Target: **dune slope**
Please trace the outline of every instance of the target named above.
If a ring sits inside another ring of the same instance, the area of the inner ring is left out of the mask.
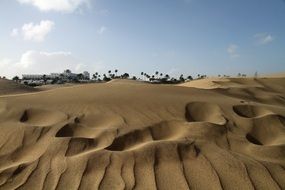
[[[224,88],[206,89],[165,85],[155,85],[132,82],[114,82],[102,84],[91,84],[15,96],[0,97],[0,189],[163,189],[285,189],[285,79],[264,79],[256,81],[252,79],[233,80],[226,84],[220,84]],[[230,86],[237,82],[239,86]]]
[[[18,94],[32,92],[36,92],[40,90],[30,87],[26,86],[22,84],[19,84],[13,81],[5,79],[0,79],[0,96],[3,95],[14,94]]]

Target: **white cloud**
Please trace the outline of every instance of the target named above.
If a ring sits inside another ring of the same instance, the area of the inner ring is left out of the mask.
[[[105,26],[101,26],[99,30],[97,30],[98,35],[99,34],[103,34],[107,29]]]
[[[237,49],[238,51],[238,46],[235,44],[230,44],[227,49],[227,51],[231,58],[237,58],[241,55],[239,55]]]
[[[72,55],[70,52],[47,52],[31,51],[27,51],[22,55],[20,61],[15,65],[20,69],[27,70],[28,72],[37,73],[56,72],[60,72],[67,68],[75,70],[78,64],[82,63],[74,57]]]
[[[0,60],[0,76],[5,76],[10,78],[16,75],[20,76],[23,74],[48,74],[54,72],[61,72],[66,69],[70,69],[75,72],[81,72],[85,70],[88,70],[88,66],[86,65],[80,60],[76,58],[69,52],[48,52],[32,51],[28,51],[23,53],[18,61],[17,60],[5,59]]]
[[[17,0],[19,3],[24,4],[29,4],[37,8],[42,11],[53,11],[68,12],[72,12],[74,11],[83,5],[88,6],[89,6],[89,0]]]
[[[30,40],[38,42],[43,42],[47,34],[51,31],[54,26],[54,22],[53,22],[49,20],[43,20],[39,23],[41,24],[36,25],[32,23],[24,24],[21,30],[22,33],[25,40]]]
[[[274,38],[271,34],[265,33],[258,33],[254,35],[255,40],[256,38],[256,43],[259,45],[265,45],[270,43],[273,42]]]
[[[12,77],[14,76],[10,74],[14,73],[14,64],[15,64],[11,59],[3,58],[5,59],[0,59],[0,76],[3,77],[3,76],[11,78]]]
[[[48,34],[53,29],[55,24],[52,21],[48,20],[43,20],[38,24],[30,23],[24,24],[20,30],[16,28],[13,29],[11,33],[11,36],[15,37],[16,36],[22,36],[24,40],[27,40],[37,42],[43,42]]]

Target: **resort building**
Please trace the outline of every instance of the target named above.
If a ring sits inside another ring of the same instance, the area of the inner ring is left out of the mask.
[[[84,78],[88,80],[90,79],[90,73],[86,71],[84,71],[83,74]]]
[[[70,72],[72,71],[68,69],[61,73],[52,73],[48,75],[38,74],[23,74],[22,77],[23,80],[36,80],[53,79],[60,79],[69,80],[76,79],[78,78],[78,74]],[[89,72],[85,71],[81,74],[84,76],[84,79],[88,80],[90,79],[90,75]]]
[[[43,75],[37,74],[23,74],[22,77],[23,80],[39,80],[43,79]]]

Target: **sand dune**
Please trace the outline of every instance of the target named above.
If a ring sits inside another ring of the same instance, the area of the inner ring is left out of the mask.
[[[13,81],[4,79],[0,79],[0,96],[3,95],[14,94],[18,94],[30,92],[37,92],[40,90],[20,84]]]
[[[285,80],[281,78],[269,79],[227,79],[214,82],[208,79],[198,81],[200,85],[188,83],[181,86],[156,85],[124,80],[119,80],[107,83],[72,86],[34,93],[27,95],[7,95],[0,98],[0,189],[285,189]]]
[[[200,88],[207,89],[222,88],[226,88],[226,86],[222,86],[220,83],[226,84],[224,83],[230,81],[226,78],[207,78],[205,79],[201,79],[195,80],[188,82],[177,85],[180,86],[187,87]]]
[[[266,74],[262,75],[263,77],[274,78],[284,78],[285,76],[285,72],[280,72],[276,73]]]

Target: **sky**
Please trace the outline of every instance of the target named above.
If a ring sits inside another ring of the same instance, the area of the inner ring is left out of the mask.
[[[141,72],[153,73],[157,71],[174,76],[181,74],[196,76],[202,74],[213,76],[220,74],[225,74],[234,76],[241,72],[252,76],[255,72],[262,73],[271,73],[285,71],[285,1],[279,0],[143,0],[0,0],[0,76],[12,77],[16,75],[29,74],[48,74],[52,72],[61,72],[65,69],[70,69],[77,74],[86,70],[92,73],[98,72],[104,73],[110,70],[118,69],[120,73],[128,73],[139,76]]]

